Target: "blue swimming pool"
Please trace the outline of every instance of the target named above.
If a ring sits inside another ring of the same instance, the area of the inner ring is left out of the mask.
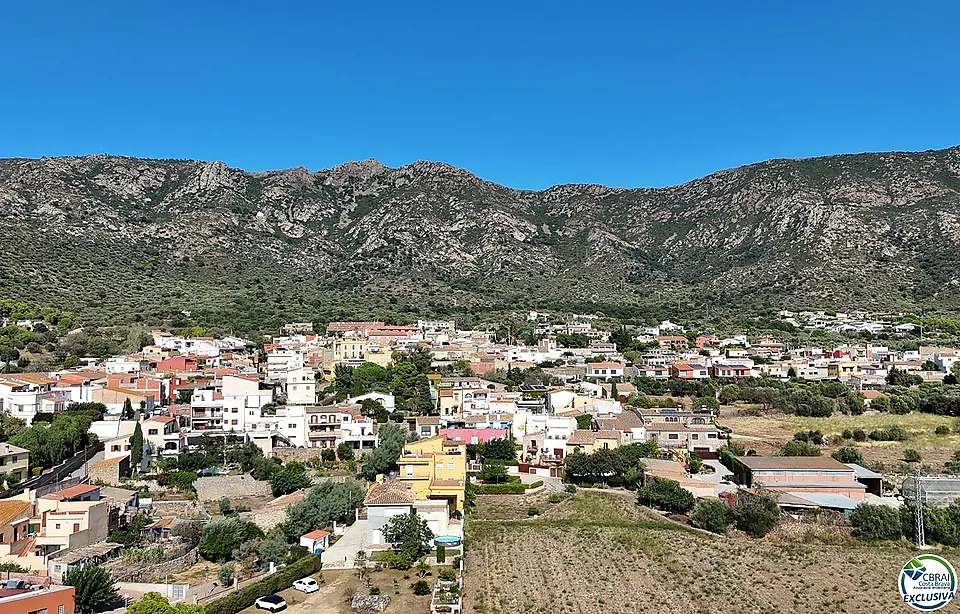
[[[458,536],[439,536],[434,539],[434,544],[438,546],[442,545],[446,547],[447,546],[458,546],[462,543],[462,538]]]

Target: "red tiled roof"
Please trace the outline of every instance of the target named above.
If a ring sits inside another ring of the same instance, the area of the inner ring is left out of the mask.
[[[327,531],[321,530],[315,530],[301,536],[301,538],[314,539],[319,539],[331,534]]]
[[[85,484],[78,484],[46,495],[42,498],[49,498],[61,500],[66,499],[71,499],[100,489],[100,486]]]

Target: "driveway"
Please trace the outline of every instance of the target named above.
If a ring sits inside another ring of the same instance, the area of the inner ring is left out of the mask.
[[[720,483],[723,477],[731,474],[730,470],[725,467],[717,460],[703,460],[704,464],[714,468],[714,473],[701,473],[698,476],[703,482],[713,484],[715,493],[719,494],[723,492],[735,492],[737,489],[736,485],[729,483]]]
[[[368,544],[368,520],[357,520],[354,524],[346,527],[344,534],[327,550],[322,555],[323,569],[345,569],[354,567],[354,562],[357,552],[366,548]]]

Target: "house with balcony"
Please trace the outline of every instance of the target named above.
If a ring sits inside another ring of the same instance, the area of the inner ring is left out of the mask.
[[[224,408],[222,391],[211,385],[207,387],[194,389],[190,402],[190,428],[195,431],[218,430],[230,430],[224,428]],[[236,417],[237,423],[233,426],[238,427],[240,417]]]
[[[361,422],[367,422],[361,413],[361,406],[357,404],[342,403],[329,406],[310,406],[305,408],[306,438],[306,446],[312,448],[336,448],[343,439],[345,425],[354,421]],[[372,421],[369,436],[375,438],[372,432]]]
[[[187,435],[181,432],[176,418],[169,416],[153,416],[142,423],[143,436],[149,444],[151,452],[155,454],[158,449],[163,456],[175,456],[187,450]]]
[[[671,450],[678,450],[696,453],[702,458],[707,459],[717,458],[719,449],[726,443],[717,427],[711,424],[681,424],[659,423],[657,424],[645,424],[644,429],[649,440],[655,441],[660,449]]]
[[[4,442],[0,444],[0,479],[6,478],[12,482],[19,482],[29,478],[29,450]]]
[[[584,429],[577,429],[566,442],[566,454],[578,453],[591,454],[601,449],[614,449],[620,446],[622,435],[619,431],[611,430],[596,431]]]
[[[696,363],[675,363],[670,366],[670,371],[671,377],[690,380],[709,379],[710,375],[708,367],[702,364]]]
[[[35,571],[46,572],[49,556],[67,548],[74,549],[103,541],[108,536],[111,514],[111,505],[109,500],[101,495],[101,487],[87,484],[79,484],[37,498],[30,490],[0,502],[0,558],[0,562],[12,562]]]
[[[34,416],[42,410],[43,399],[52,393],[52,388],[58,381],[35,374],[17,374],[13,376],[0,377],[0,412],[5,413],[25,421],[28,426],[32,424]]]
[[[313,368],[304,367],[302,368],[290,370],[286,372],[286,378],[283,383],[283,390],[286,396],[286,403],[292,405],[312,405],[317,402],[316,387],[316,372]]]
[[[591,378],[607,379],[624,377],[624,365],[620,363],[610,362],[587,363],[587,376]]]
[[[466,479],[466,443],[449,441],[441,436],[435,437],[405,444],[397,461],[399,468],[398,480],[409,485],[416,499],[437,500],[446,501],[450,511],[463,510]]]

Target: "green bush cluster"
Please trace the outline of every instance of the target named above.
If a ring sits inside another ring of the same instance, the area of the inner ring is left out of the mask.
[[[871,431],[868,435],[869,439],[876,441],[905,441],[909,439],[909,435],[905,430],[898,426],[893,426],[887,429],[878,429]]]
[[[247,586],[216,601],[205,606],[205,614],[236,614],[242,610],[253,605],[256,600],[262,596],[272,594],[291,586],[295,580],[313,575],[321,569],[322,564],[320,555],[310,555],[292,564],[283,567],[260,581]]]

